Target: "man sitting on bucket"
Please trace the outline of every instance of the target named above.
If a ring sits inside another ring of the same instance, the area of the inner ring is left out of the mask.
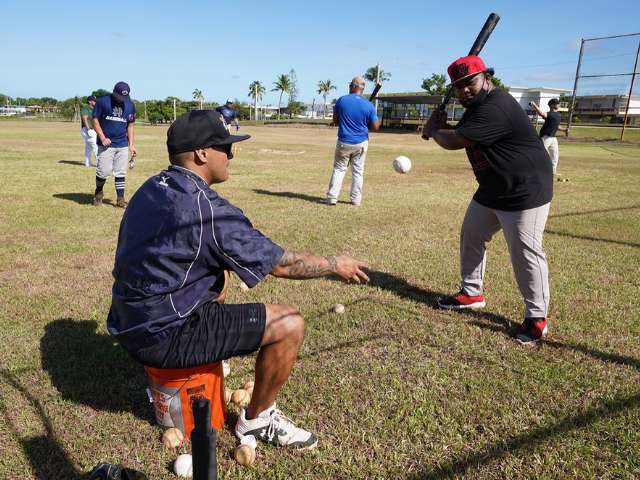
[[[303,341],[305,326],[301,313],[292,306],[260,303],[228,305],[224,303],[230,270],[234,272],[251,288],[267,275],[298,280],[334,275],[349,283],[370,280],[363,271],[368,265],[344,253],[335,257],[317,257],[282,248],[254,228],[242,211],[218,195],[210,186],[228,180],[232,143],[249,139],[249,135],[229,135],[220,112],[197,110],[182,115],[170,127],[167,134],[167,144],[171,166],[145,182],[130,200],[121,223],[115,260],[112,304],[107,323],[109,331],[137,363],[156,368],[185,368],[205,365],[258,351],[255,367],[255,386],[251,402],[240,414],[235,430],[238,437],[250,434],[264,442],[296,449],[314,448],[318,438],[312,433],[297,427],[276,408],[275,397],[289,376]]]

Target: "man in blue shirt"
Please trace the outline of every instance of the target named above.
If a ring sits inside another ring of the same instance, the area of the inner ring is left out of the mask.
[[[233,107],[233,101],[230,97],[224,106],[219,106],[214,110],[222,114],[228,129],[230,130],[231,122],[234,121],[236,126],[236,133],[239,129],[239,125],[237,115]]]
[[[104,195],[103,188],[112,171],[115,179],[115,185],[117,196],[116,206],[120,208],[126,208],[127,204],[124,198],[126,172],[130,150],[132,158],[138,155],[134,143],[135,104],[129,99],[130,87],[124,82],[118,82],[115,86],[112,94],[99,97],[92,112],[91,123],[97,135],[98,141],[98,147],[96,177],[96,187],[94,197],[94,206],[101,206]]]
[[[327,195],[327,205],[336,206],[338,198],[347,167],[351,165],[352,180],[350,192],[350,200],[353,205],[359,206],[361,202],[364,166],[368,147],[369,129],[378,131],[379,123],[375,108],[362,94],[365,86],[364,77],[356,76],[349,85],[349,95],[340,97],[334,106],[333,123],[338,125],[338,139],[335,150],[333,171]]]
[[[251,434],[263,442],[295,449],[313,448],[317,442],[316,435],[295,426],[276,407],[275,398],[291,372],[304,337],[304,321],[299,311],[292,306],[260,303],[224,305],[230,270],[234,272],[250,287],[254,287],[267,275],[300,280],[335,275],[347,282],[369,281],[363,270],[370,267],[345,253],[334,257],[317,257],[282,248],[256,229],[242,211],[220,196],[209,186],[228,180],[232,143],[249,139],[248,135],[230,135],[221,114],[210,110],[195,110],[180,116],[167,131],[167,144],[171,166],[145,182],[132,197],[121,223],[113,272],[112,304],[107,322],[108,330],[134,359],[144,365],[156,368],[186,368],[205,365],[258,351],[255,367],[255,386],[250,405],[242,410],[235,429],[237,437]]]

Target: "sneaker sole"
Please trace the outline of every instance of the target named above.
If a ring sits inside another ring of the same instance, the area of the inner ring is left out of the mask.
[[[249,430],[242,434],[236,431],[235,432],[236,437],[240,439],[246,435],[253,435],[257,441],[266,445],[271,445],[277,448],[284,448],[290,450],[294,450],[298,451],[305,450],[311,450],[315,448],[318,443],[318,439],[316,435],[314,443],[308,445],[300,446],[282,445],[276,442],[272,442],[265,440],[260,437],[259,433],[261,429],[257,429],[255,430]]]
[[[454,309],[454,310],[470,308],[480,308],[485,307],[486,303],[487,302],[477,302],[472,304],[466,305],[444,305],[439,302],[438,301],[438,306],[443,309]]]
[[[522,345],[526,345],[536,343],[540,341],[542,337],[542,336],[538,338],[532,337],[528,340],[523,340],[516,337],[515,339],[518,343]],[[542,335],[545,335],[547,332],[547,327],[546,325],[543,331]]]

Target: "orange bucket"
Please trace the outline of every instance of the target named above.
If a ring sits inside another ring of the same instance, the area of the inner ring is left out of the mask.
[[[206,398],[210,400],[211,406],[211,426],[217,430],[221,428],[225,421],[227,414],[225,399],[225,389],[222,362],[219,362],[199,367],[176,369],[158,369],[150,367],[145,367],[150,379],[148,391],[150,401],[154,403],[157,422],[165,428],[175,427],[181,429],[183,435],[189,438],[194,427],[194,420],[192,407],[194,401],[200,398]]]

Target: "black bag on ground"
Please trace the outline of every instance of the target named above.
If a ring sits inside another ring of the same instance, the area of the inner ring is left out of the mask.
[[[99,462],[90,474],[87,480],[147,480],[146,475],[131,469],[123,467],[122,465],[114,465],[107,463]]]

